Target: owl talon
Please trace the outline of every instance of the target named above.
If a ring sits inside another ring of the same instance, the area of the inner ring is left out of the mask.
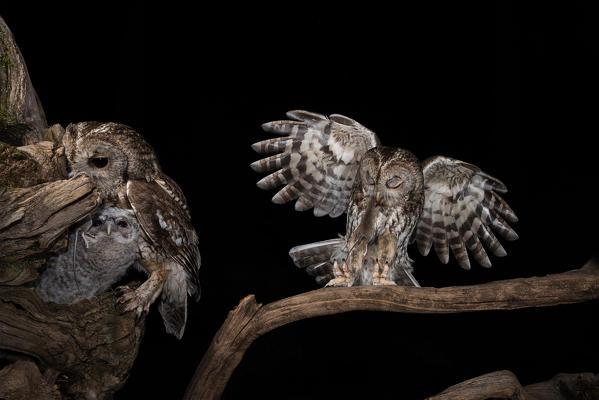
[[[376,261],[373,268],[373,285],[397,285],[396,282],[392,281],[388,279],[389,271],[389,264],[386,262],[382,272],[380,272],[380,266],[378,261]]]
[[[353,284],[350,273],[349,269],[345,260],[344,260],[340,269],[337,261],[334,261],[333,266],[333,271],[335,278],[331,279],[324,287],[335,286],[345,286],[349,287]]]

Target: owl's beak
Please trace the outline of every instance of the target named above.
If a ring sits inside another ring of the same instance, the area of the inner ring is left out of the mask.
[[[107,221],[106,226],[107,224],[107,235],[110,236],[111,234],[112,224],[113,226],[112,221]]]
[[[377,206],[380,205],[381,195],[380,197],[380,192],[377,192],[375,196],[375,201]]]

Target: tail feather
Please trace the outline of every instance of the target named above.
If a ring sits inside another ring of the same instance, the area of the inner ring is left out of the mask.
[[[341,238],[327,240],[293,247],[288,253],[297,267],[304,268],[308,274],[315,277],[318,284],[326,284],[333,276],[332,269],[333,265],[331,260],[335,254],[345,245],[345,239]]]

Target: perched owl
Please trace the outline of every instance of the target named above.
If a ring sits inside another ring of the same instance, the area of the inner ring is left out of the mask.
[[[491,264],[482,243],[496,256],[507,255],[493,231],[508,240],[515,240],[519,237],[508,224],[518,221],[516,215],[496,192],[507,192],[505,185],[473,165],[443,156],[432,157],[421,163],[410,151],[382,146],[374,133],[350,118],[336,114],[327,117],[306,111],[291,111],[286,114],[291,120],[275,121],[263,124],[263,130],[284,136],[255,143],[251,148],[260,153],[280,153],[250,164],[254,170],[260,172],[277,170],[257,183],[261,189],[270,189],[285,185],[272,199],[276,204],[296,200],[295,207],[299,212],[313,207],[315,216],[329,215],[335,217],[347,212],[346,236],[339,238],[295,247],[289,251],[295,264],[316,277],[317,282],[331,286],[374,285],[419,285],[413,275],[412,261],[407,252],[408,244],[416,241],[421,255],[427,255],[433,246],[442,263],[448,263],[450,248],[461,267],[470,269],[467,248],[480,265],[490,268]]]
[[[121,279],[135,262],[138,248],[139,228],[132,211],[107,206],[96,211],[81,224],[73,228],[69,236],[68,247],[66,251],[48,259],[46,270],[41,274],[35,289],[42,300],[63,304],[71,303],[84,299],[90,299],[104,292]]]
[[[146,311],[161,293],[159,308],[167,331],[179,338],[183,336],[187,315],[187,295],[195,296],[197,301],[200,295],[199,273],[200,259],[197,235],[192,224],[185,197],[176,183],[161,171],[155,151],[140,135],[128,126],[116,123],[85,122],[68,125],[63,140],[71,174],[86,173],[93,179],[105,206],[114,206],[132,210],[141,229],[137,252],[137,261],[149,275],[147,280],[134,291],[126,292],[119,300],[125,304],[125,310],[134,310],[139,314]]]

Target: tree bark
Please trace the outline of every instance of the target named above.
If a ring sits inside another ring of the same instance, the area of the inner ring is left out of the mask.
[[[0,141],[18,146],[32,144],[43,141],[47,134],[47,124],[45,116],[37,95],[32,85],[24,60],[11,32],[4,20],[0,16]]]
[[[397,286],[363,286],[344,288],[325,288],[305,293],[268,304],[264,306],[257,304],[253,295],[245,297],[236,308],[230,311],[227,318],[215,336],[209,348],[198,366],[185,394],[184,399],[215,399],[220,397],[232,373],[240,362],[247,348],[260,336],[279,327],[302,319],[360,310],[417,313],[452,313],[493,310],[508,310],[532,307],[542,307],[582,302],[599,298],[599,262],[592,260],[580,269],[546,276],[506,280],[471,286],[436,288],[425,287],[421,288]]]

